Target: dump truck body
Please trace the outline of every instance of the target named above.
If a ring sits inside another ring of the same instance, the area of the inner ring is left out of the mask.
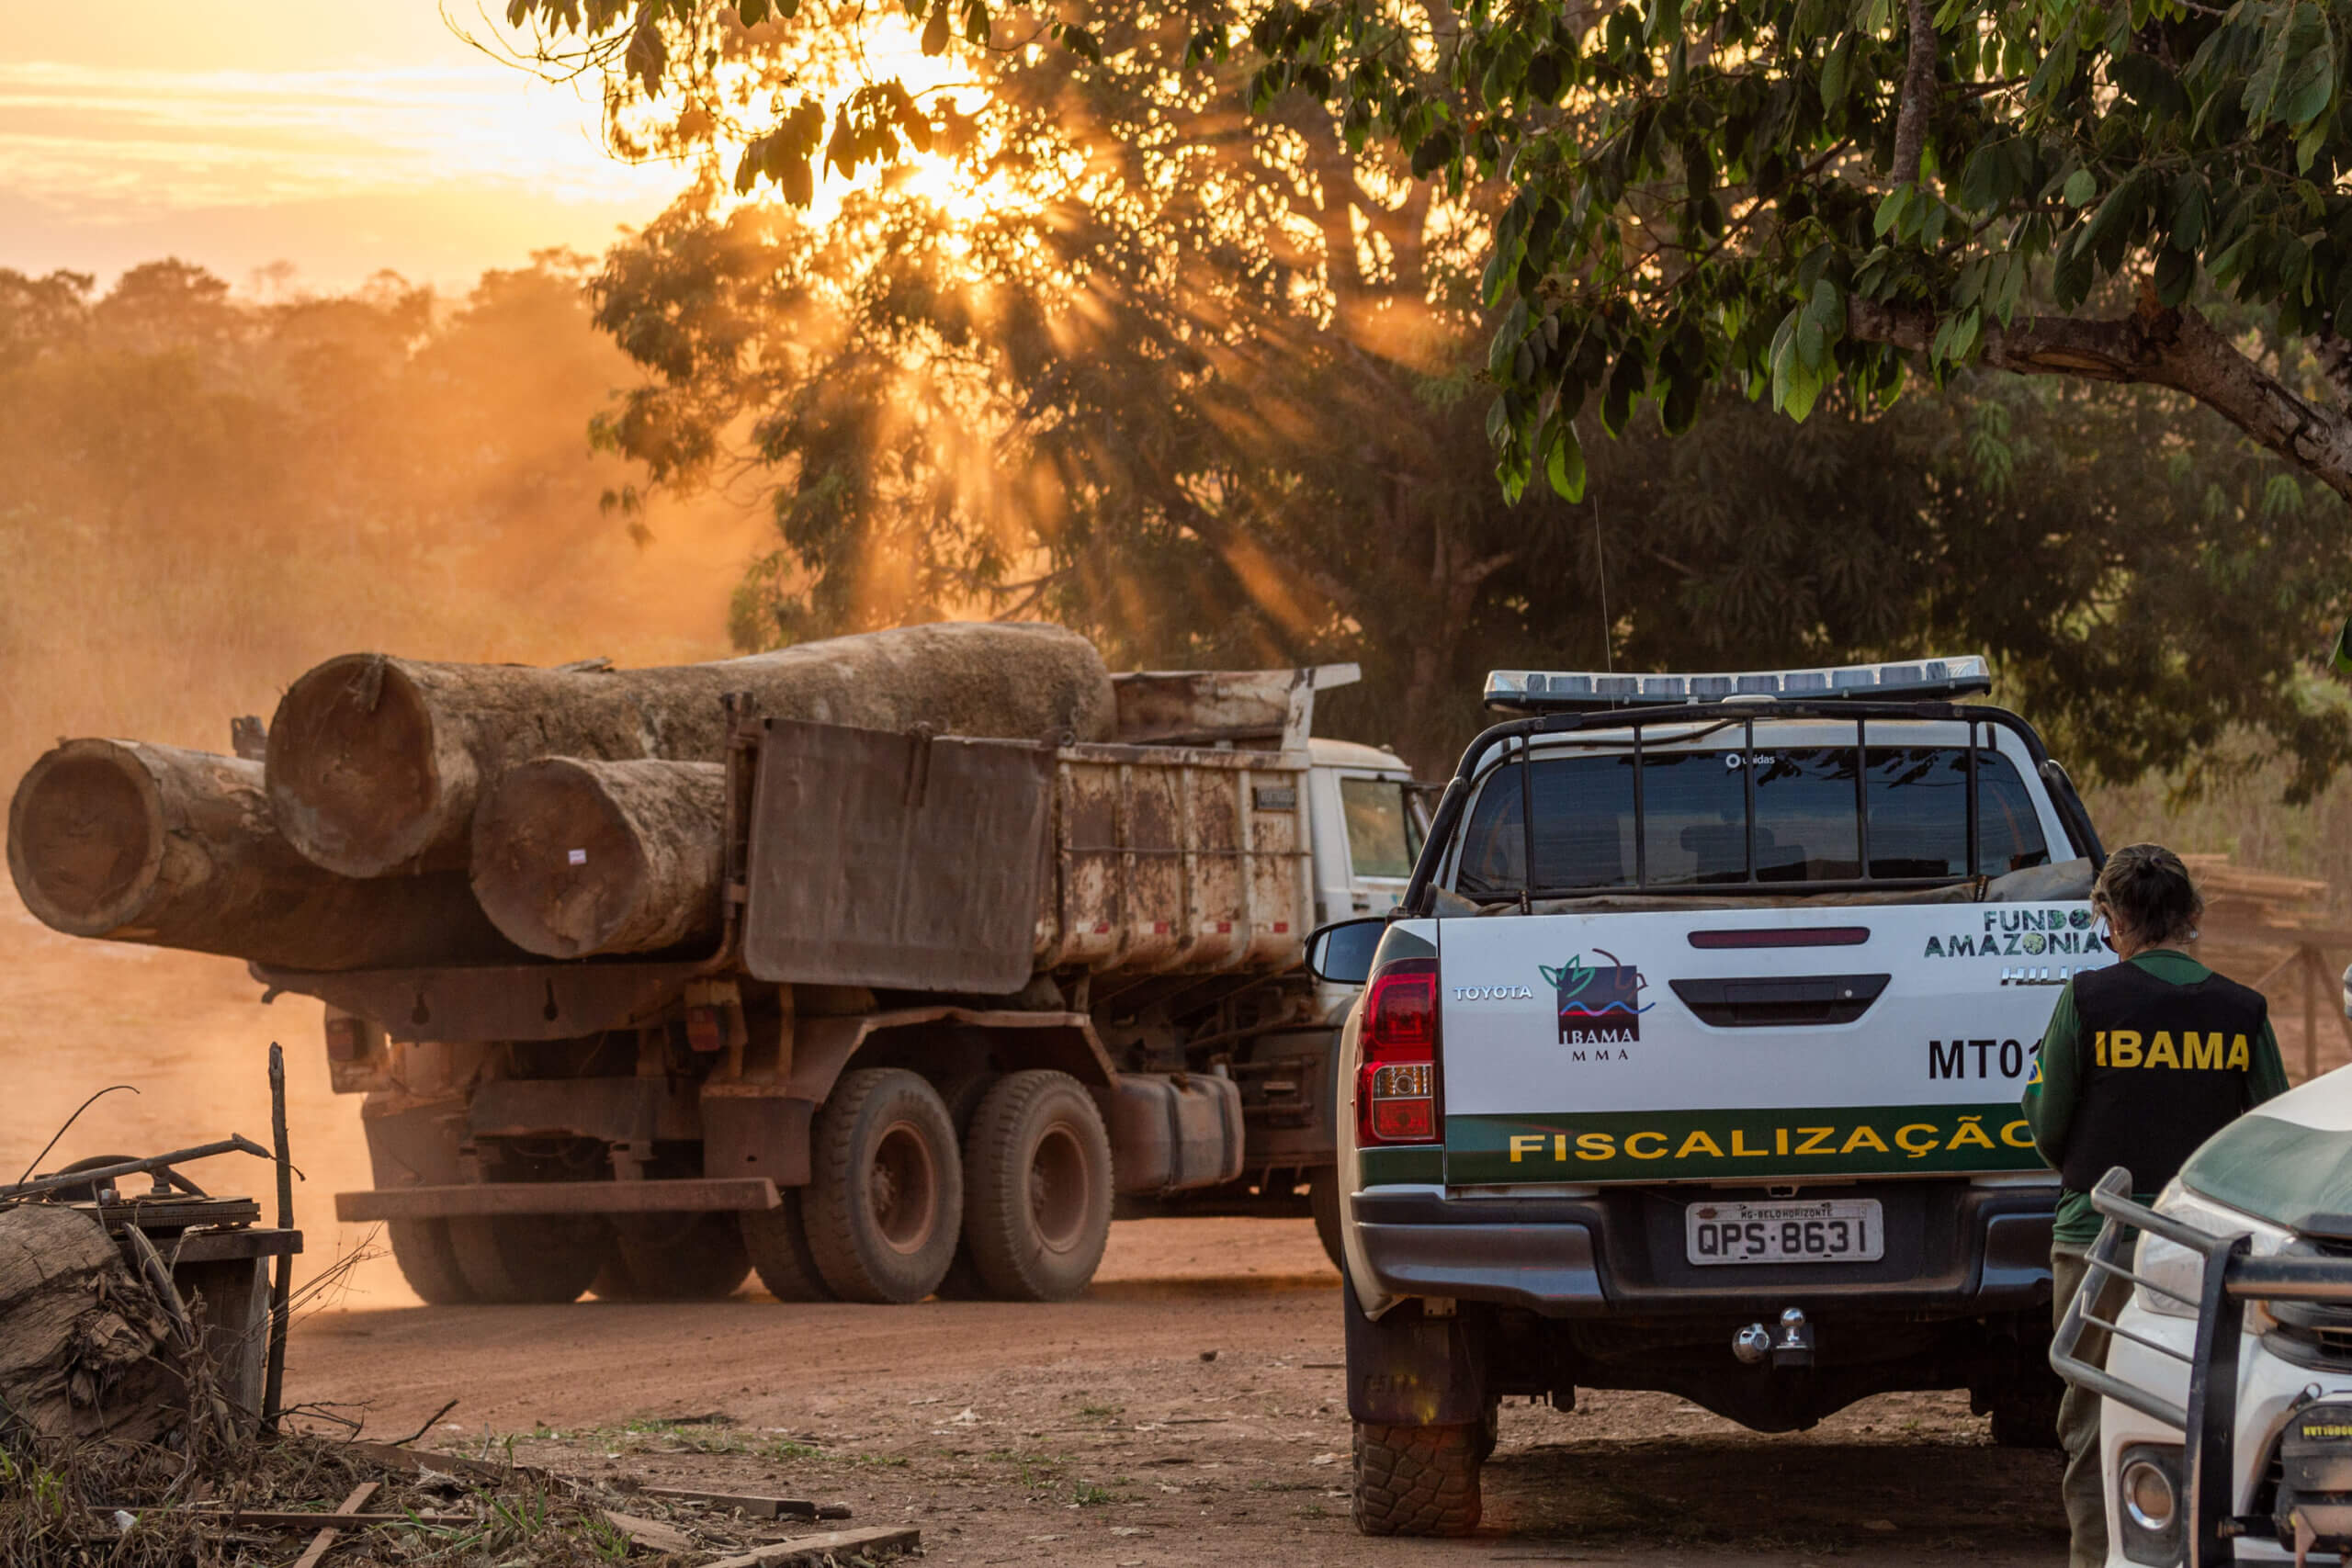
[[[504,1299],[496,1258],[594,1248],[599,1225],[637,1243],[640,1274],[662,1271],[651,1231],[723,1223],[790,1233],[802,1196],[825,1183],[828,1106],[895,1073],[934,1093],[965,1145],[1011,1079],[1049,1074],[1084,1096],[1036,1150],[1104,1142],[1103,1199],[1134,1214],[1181,1202],[1298,1206],[1298,1188],[1333,1181],[1335,1095],[1329,1052],[1351,992],[1316,984],[1300,967],[1305,938],[1322,914],[1390,907],[1402,890],[1424,816],[1394,754],[1307,737],[1317,671],[1148,677],[1147,690],[1121,684],[1122,726],[1159,739],[1051,745],[869,730],[739,715],[728,763],[724,932],[715,951],[423,970],[255,971],[266,984],[325,999],[329,1060],[338,1091],[362,1093],[376,1187],[337,1196],[340,1218],[385,1221],[428,1299]],[[537,1256],[506,1272],[546,1275],[558,1296],[573,1276]],[[1003,1265],[978,1289],[1025,1294]],[[473,1235],[474,1268],[445,1237]],[[813,1253],[803,1272],[825,1289]]]

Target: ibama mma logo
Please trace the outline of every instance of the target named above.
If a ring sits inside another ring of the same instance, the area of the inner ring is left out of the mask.
[[[1639,1002],[1639,993],[1646,987],[1636,966],[1623,964],[1614,953],[1596,948],[1596,954],[1609,960],[1607,966],[1587,965],[1579,953],[1561,966],[1538,965],[1546,982],[1555,989],[1559,1043],[1573,1046],[1614,1046],[1639,1041],[1640,1017],[1652,1005]]]

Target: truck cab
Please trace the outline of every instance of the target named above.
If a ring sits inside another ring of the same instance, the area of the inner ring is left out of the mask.
[[[1509,715],[1465,751],[1395,912],[1318,932],[1310,960],[1325,979],[1369,981],[1342,1033],[1339,1077],[1351,1100],[1339,1126],[1351,1411],[1357,1424],[1357,1522],[1371,1533],[1449,1533],[1470,1528],[1500,1399],[1521,1394],[1572,1407],[1577,1387],[1666,1390],[1763,1432],[1802,1428],[1856,1399],[1891,1390],[1966,1388],[2004,1443],[2051,1441],[2057,1386],[2048,1369],[2048,1243],[2057,1192],[2018,1109],[2057,987],[2072,971],[2109,962],[2086,901],[2103,852],[2063,770],[2015,714],[1954,700],[1990,686],[1982,659],[1697,676],[1498,671],[1487,699]]]
[[[1404,892],[1426,837],[1427,813],[1422,793],[1401,759],[1387,750],[1343,740],[1314,737],[1307,742],[1313,768],[1311,820],[1317,925],[1363,915],[1382,914],[1394,908]]]

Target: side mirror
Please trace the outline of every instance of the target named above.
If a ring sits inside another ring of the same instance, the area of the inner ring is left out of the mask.
[[[1355,919],[1327,925],[1312,932],[1306,946],[1306,967],[1317,980],[1339,985],[1362,986],[1367,981],[1378,944],[1389,923],[1385,916]]]

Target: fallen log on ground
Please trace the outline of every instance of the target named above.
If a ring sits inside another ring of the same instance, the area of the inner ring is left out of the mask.
[[[559,959],[600,953],[648,952],[717,940],[720,931],[725,768],[717,763],[640,761],[613,762],[549,757],[501,773],[475,812],[470,874],[476,900],[503,933],[526,950]]]
[[[63,1206],[27,1203],[0,1207],[0,1431],[15,1425],[32,1437],[53,1440],[101,1435],[151,1439],[187,1414],[180,1375],[161,1356],[171,1325],[152,1292],[131,1273],[113,1238],[89,1214]]]
[[[7,853],[14,883],[27,908],[47,925],[72,934],[227,954],[308,971],[508,962],[521,956],[477,908],[462,874],[450,873],[365,881],[340,876],[304,859],[276,829],[260,762],[138,742],[84,739],[66,742],[40,758],[19,784],[10,806]]]
[[[1073,633],[1049,626],[946,623],[830,639],[734,661],[616,671],[426,663],[372,654],[345,655],[310,671],[288,690],[269,730],[266,768],[270,795],[287,839],[315,863],[351,876],[465,863],[477,801],[502,771],[538,757],[720,761],[725,744],[724,694],[749,692],[765,715],[888,730],[926,724],[944,733],[1005,738],[1102,739],[1113,734],[1115,709],[1108,674],[1091,643]]]

